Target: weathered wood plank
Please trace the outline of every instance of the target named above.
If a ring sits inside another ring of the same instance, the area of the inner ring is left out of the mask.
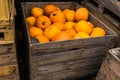
[[[15,53],[16,52],[15,49],[15,44],[3,44],[5,45],[0,45],[0,54],[11,53]]]
[[[67,80],[71,78],[80,78],[89,74],[93,74],[97,72],[98,72],[99,67],[97,66],[91,66],[87,67],[79,68],[75,69],[62,71],[54,73],[47,74],[43,75],[35,75],[37,76],[31,75],[31,80],[65,80],[66,79]],[[91,70],[91,72],[88,71]]]
[[[0,66],[0,76],[6,76],[11,74],[15,74],[18,73],[18,68],[17,64],[13,65],[9,65],[5,66]]]
[[[119,58],[120,54],[120,48],[115,48],[117,49],[113,49],[109,50],[109,53],[108,53],[106,58],[102,65],[98,74],[96,80],[120,80],[120,56]]]
[[[19,74],[13,74],[5,76],[0,76],[0,80],[20,80]]]
[[[107,36],[103,37],[96,38],[84,39],[73,40],[65,41],[55,42],[51,43],[53,42],[44,44],[38,44],[40,43],[32,45],[30,49],[31,51],[31,56],[35,56],[37,54],[42,54],[40,55],[45,54],[56,52],[60,52],[67,51],[73,49],[73,50],[75,49],[79,49],[83,48],[81,49],[85,48],[84,49],[93,47],[108,46],[109,44],[109,47],[113,47],[113,43],[114,44],[116,40],[115,37],[109,36]],[[70,44],[72,45],[67,45]],[[51,47],[48,47],[49,46]]]
[[[16,56],[17,58],[16,53],[10,53],[8,54],[1,54],[0,57],[0,67],[1,65],[5,65],[16,64],[17,63],[17,59]]]
[[[88,67],[89,69],[89,66],[99,66],[100,67],[102,63],[104,57],[103,56],[105,55],[100,55],[102,56],[97,56],[83,59],[74,61],[70,61],[61,63],[51,64],[45,65],[34,67],[31,66],[31,75],[38,75],[50,73],[61,71],[68,70],[70,70],[78,68]],[[90,72],[91,72],[91,70],[87,71]]]
[[[112,71],[110,67],[104,64],[103,64],[97,76],[96,80],[120,80],[120,78],[117,74]]]
[[[31,58],[31,59],[30,63],[31,61],[30,65],[33,66],[37,66],[42,65],[56,63],[69,61],[76,60],[82,59],[80,60],[87,58],[92,57],[90,58],[97,56],[101,56],[101,58],[104,57],[100,55],[105,55],[106,51],[110,48],[106,47],[96,47],[98,48],[93,48],[80,50],[79,48],[79,50],[75,50],[64,52],[57,53],[53,53],[46,55],[42,55]]]

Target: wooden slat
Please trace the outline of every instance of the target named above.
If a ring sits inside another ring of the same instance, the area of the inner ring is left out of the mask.
[[[106,58],[102,65],[98,74],[96,80],[120,80],[120,57],[119,59],[120,51],[119,52],[120,48],[115,48],[117,49],[113,49],[109,50],[109,53],[108,53]]]
[[[15,48],[15,44],[2,44],[4,45],[0,45],[0,54],[9,53],[15,53],[16,52]]]
[[[83,50],[85,49],[81,50],[83,49],[79,50],[81,49],[69,51],[65,52],[55,53],[53,53],[46,55],[42,55],[31,58],[31,62],[30,65],[33,66],[43,65],[47,64],[51,64],[56,63],[69,61],[82,59],[80,60],[84,59],[83,60],[86,58],[92,57],[91,58],[96,56],[104,55],[105,53],[109,48],[107,47],[96,47],[98,48],[93,48],[87,49]],[[103,56],[100,57],[102,58]]]
[[[0,55],[0,67],[1,65],[5,65],[16,64],[17,62],[16,56],[17,58],[16,53],[10,53],[8,54],[4,54]]]
[[[73,78],[73,80],[76,78],[80,78],[86,75],[93,74],[97,72],[98,72],[99,67],[97,66],[91,66],[87,67],[79,68],[75,69],[62,71],[54,73],[47,74],[43,75],[35,75],[37,76],[31,75],[31,79],[29,80],[70,80],[68,79]],[[91,72],[88,71],[91,70]]]
[[[0,80],[20,80],[19,74],[11,74],[13,75],[1,76],[0,75]]]
[[[8,25],[9,22],[9,18],[10,18],[9,6],[8,6],[8,0],[0,0],[0,28],[3,27],[3,25]],[[2,25],[2,26],[1,26]]]
[[[37,43],[39,44],[37,44],[31,45],[30,51],[31,49],[31,56],[36,56],[36,54],[43,55],[41,54],[46,54],[56,52],[60,52],[67,51],[73,49],[78,49],[85,48],[83,49],[95,47],[108,46],[109,44],[109,47],[113,47],[115,40],[116,40],[114,35],[113,37],[111,36],[105,36],[107,37],[94,38],[86,39],[75,40],[65,41],[51,43],[53,42],[50,43],[42,44]],[[111,43],[112,41],[113,43]],[[68,45],[69,44],[71,45]],[[51,47],[48,47],[49,46]]]
[[[31,71],[31,75],[36,75],[47,74],[50,73],[48,74],[55,72],[67,70],[70,70],[78,68],[88,67],[89,68],[91,66],[99,66],[100,67],[104,57],[102,56],[94,56],[96,57],[92,57],[84,59],[73,61],[64,62],[60,63],[52,64],[45,65],[34,67],[32,67]],[[91,72],[91,70],[88,70],[88,72]]]
[[[4,76],[12,74],[14,74],[18,73],[18,68],[17,63],[16,65],[12,65],[4,66],[0,66],[0,76]]]

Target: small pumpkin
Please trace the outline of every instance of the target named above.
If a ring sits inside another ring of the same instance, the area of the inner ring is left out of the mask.
[[[65,23],[65,17],[62,11],[57,11],[59,10],[55,11],[50,14],[50,18],[52,22],[52,23],[57,22],[61,22]]]
[[[44,29],[50,25],[51,25],[51,21],[48,17],[43,15],[44,16],[39,16],[36,21],[36,26],[42,29]]]

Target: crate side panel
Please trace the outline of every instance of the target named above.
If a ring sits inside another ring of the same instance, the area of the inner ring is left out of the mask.
[[[76,77],[80,78],[89,74],[91,74],[96,73],[99,68],[98,66],[90,66],[89,68],[87,67],[79,68],[71,70],[67,70],[54,73],[47,74],[43,75],[38,75],[34,76],[34,75],[31,76],[31,80],[39,80],[37,79],[46,80],[61,80],[73,78],[78,78]],[[91,70],[91,72],[88,71]],[[64,73],[64,74],[63,75],[63,73]]]
[[[32,68],[31,71],[31,75],[36,75],[47,74],[50,73],[48,74],[55,72],[67,70],[73,70],[71,69],[81,68],[88,67],[89,68],[91,66],[98,66],[99,64],[99,68],[100,67],[104,57],[104,55],[99,55],[101,56],[97,56],[84,59],[80,60],[71,61],[59,63],[53,64],[44,65],[35,67],[30,67]],[[87,71],[90,72],[91,72],[91,70]]]
[[[81,59],[81,60],[86,58],[93,57],[101,55],[105,55],[105,52],[110,48],[106,47],[96,47],[98,48],[85,49],[81,49],[69,51],[65,52],[53,53],[45,55],[40,55],[39,57],[39,55],[36,57],[31,58],[31,63],[30,64],[31,66],[35,66],[49,64],[63,62],[75,60],[77,60]]]

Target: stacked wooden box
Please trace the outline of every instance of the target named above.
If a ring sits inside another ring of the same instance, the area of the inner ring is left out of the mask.
[[[15,45],[14,26],[14,0],[0,0],[0,80],[19,80],[18,68],[17,61],[16,52]]]
[[[97,76],[96,80],[120,80],[120,48],[116,48],[109,50],[107,56],[104,61]]]
[[[103,22],[101,21],[92,14],[90,12],[90,15],[89,20],[97,26],[101,26],[102,27],[106,30],[107,34],[107,35],[103,37],[99,37],[86,39],[80,39],[64,41],[54,42],[46,43],[42,44],[37,42],[30,38],[30,37],[27,24],[25,20],[26,17],[30,15],[30,10],[34,7],[36,6],[41,7],[46,6],[44,5],[49,4],[51,3],[56,5],[62,9],[66,8],[77,9],[78,7],[82,7],[80,5],[74,2],[25,2],[21,4],[22,6],[24,21],[22,21],[26,23],[22,24],[27,27],[24,27],[28,41],[26,41],[29,46],[28,46],[26,50],[30,50],[28,51],[29,55],[29,60],[30,76],[30,80],[63,80],[73,78],[73,79],[78,78],[98,72],[104,57],[107,50],[113,47],[117,37],[117,34]]]

